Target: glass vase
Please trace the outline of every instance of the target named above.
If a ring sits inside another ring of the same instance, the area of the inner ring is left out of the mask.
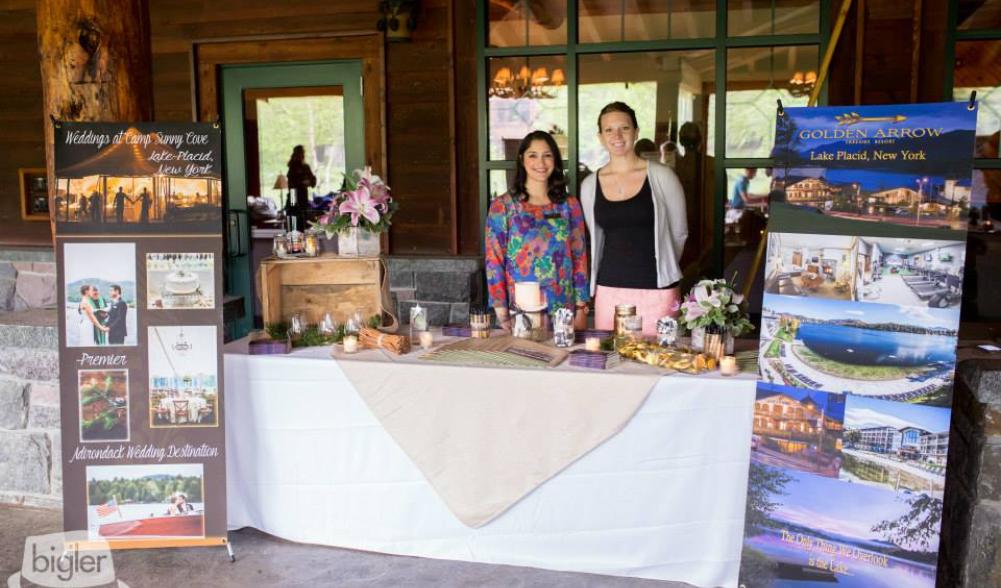
[[[344,256],[379,256],[381,246],[380,239],[380,234],[356,227],[352,227],[338,233],[338,254]]]

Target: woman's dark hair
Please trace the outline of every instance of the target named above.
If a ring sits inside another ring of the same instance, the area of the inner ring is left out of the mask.
[[[80,292],[82,296],[85,296],[92,286],[89,284],[85,284],[80,287]]]
[[[568,196],[567,191],[567,183],[564,172],[562,158],[559,148],[551,134],[545,131],[537,130],[526,135],[521,142],[518,149],[515,175],[513,183],[509,189],[509,195],[521,201],[527,201],[528,195],[526,188],[527,173],[523,159],[524,154],[532,143],[537,140],[545,141],[554,157],[554,169],[547,181],[547,194],[550,200],[555,203],[565,202]]]
[[[616,101],[608,104],[600,111],[597,122],[599,132],[601,132],[601,118],[606,114],[614,112],[620,112],[629,115],[634,128],[638,129],[639,127],[635,112],[632,108],[625,103],[620,101]]]
[[[305,157],[305,153],[303,145],[298,145],[294,147],[291,157],[286,166],[290,167],[303,164]]]

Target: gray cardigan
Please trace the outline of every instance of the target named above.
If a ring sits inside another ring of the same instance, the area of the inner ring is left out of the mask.
[[[685,197],[679,180],[671,168],[649,160],[647,175],[652,191],[654,208],[655,252],[657,267],[657,287],[664,287],[680,280],[683,275],[678,262],[688,235],[687,218]],[[602,229],[596,224],[594,212],[596,195],[597,173],[592,173],[582,182],[580,198],[587,227],[590,233],[592,266],[590,280],[592,297],[595,293],[597,276],[603,250],[604,236]]]

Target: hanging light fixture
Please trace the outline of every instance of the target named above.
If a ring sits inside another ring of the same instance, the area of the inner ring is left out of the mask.
[[[554,69],[551,76],[546,66],[533,69],[526,64],[517,69],[517,75],[512,68],[505,66],[500,67],[495,73],[488,89],[488,96],[493,97],[515,99],[525,98],[534,99],[553,98],[554,94],[547,89],[564,85],[566,82],[565,75],[562,69]]]
[[[811,70],[806,72],[796,71],[789,81],[789,91],[791,95],[798,97],[810,94],[817,83],[817,73]]]
[[[416,29],[417,15],[420,9],[420,0],[385,0],[380,2],[379,9],[381,17],[377,23],[377,30],[385,33],[387,40],[393,42],[410,41],[412,32]]]
[[[179,356],[184,357],[190,352],[193,346],[186,338],[183,331],[183,327],[182,327],[176,340],[172,345],[172,348]]]

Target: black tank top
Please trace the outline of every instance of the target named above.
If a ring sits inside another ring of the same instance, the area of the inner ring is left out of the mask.
[[[604,232],[604,242],[596,284],[608,287],[642,289],[657,289],[657,272],[654,233],[655,226],[653,196],[648,178],[634,197],[621,201],[609,201],[602,191],[600,181],[596,181],[595,220]]]

